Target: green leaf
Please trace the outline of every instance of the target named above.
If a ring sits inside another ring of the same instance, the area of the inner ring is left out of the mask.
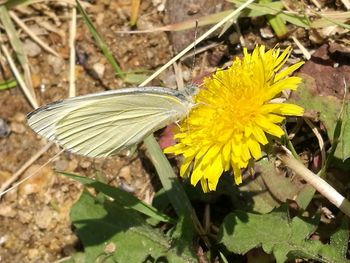
[[[349,218],[345,216],[344,216],[343,220],[342,220],[340,228],[330,237],[330,244],[334,247],[336,251],[340,253],[343,258],[347,257],[346,256],[347,251],[348,247],[349,233],[348,228],[349,230]],[[329,249],[325,249],[324,253],[335,252],[332,250],[331,252]],[[333,255],[331,256],[335,256],[337,255]]]
[[[10,80],[4,81],[1,83],[0,84],[0,90],[3,90],[10,89],[17,86],[17,81],[14,79]]]
[[[286,178],[283,174],[278,174],[273,164],[273,160],[269,160],[265,158],[256,163],[257,168],[256,169],[259,175],[255,178],[246,182],[246,183],[239,186],[241,193],[245,193],[251,196],[253,203],[252,211],[264,214],[270,212],[275,208],[280,206],[280,204],[288,199],[292,199],[298,194],[299,190],[291,181],[290,178]]]
[[[138,85],[145,81],[149,76],[150,75],[139,73],[127,73],[124,79],[125,82],[132,84]]]
[[[285,262],[292,259],[299,258],[305,258],[317,260],[319,262],[335,263],[348,262],[344,256],[343,250],[339,250],[339,246],[333,244],[327,245],[323,244],[319,241],[314,241],[308,240],[309,236],[313,233],[317,225],[316,219],[308,221],[304,218],[295,217],[290,221],[283,207],[263,215],[243,212],[239,211],[229,214],[225,219],[220,229],[220,240],[230,251],[240,254],[245,254],[250,250],[257,247],[262,247],[265,252],[269,254],[273,254],[276,258],[276,262]]]
[[[59,173],[82,183],[87,186],[92,187],[97,191],[102,193],[108,196],[113,198],[115,202],[118,202],[118,204],[126,208],[134,209],[134,210],[144,214],[153,218],[160,221],[167,222],[174,222],[174,220],[162,213],[152,206],[147,204],[133,196],[133,195],[122,190],[108,185],[94,180],[86,177],[80,176],[70,173],[60,171],[56,171]]]
[[[27,5],[32,4],[38,1],[36,0],[7,0],[5,4],[8,9],[10,9],[17,6],[18,5]]]
[[[26,84],[29,88],[30,93],[34,96],[34,91],[32,87],[31,76],[29,64],[29,61],[26,54],[25,50],[18,33],[16,30],[15,26],[13,23],[8,10],[6,6],[4,5],[0,6],[0,19],[1,23],[5,30],[10,42],[11,46],[15,52],[16,56],[22,67],[24,71],[24,75],[26,83]]]
[[[312,91],[315,90],[315,80],[311,77],[305,74],[299,74],[303,77],[303,81],[296,92],[297,100],[295,99],[298,105],[302,106],[307,110],[312,110],[320,112],[320,119],[324,124],[326,128],[328,136],[331,140],[333,139],[335,130],[340,112],[342,108],[342,102],[336,98],[331,96],[320,96],[316,94]],[[344,108],[344,118],[342,121],[342,129],[337,149],[336,150],[334,156],[344,161],[346,159],[350,157],[350,108],[347,102]]]
[[[130,209],[125,209],[114,202],[107,201],[99,202],[85,190],[76,204],[72,207],[71,214],[71,219],[75,227],[81,241],[84,246],[85,258],[85,262],[132,262],[146,262],[150,261],[155,262],[161,258],[169,262],[196,262],[197,260],[190,255],[183,253],[172,246],[171,240],[156,229],[152,228],[146,224],[144,219],[141,215]]]
[[[247,5],[247,9],[250,9],[247,16],[252,17],[268,15],[278,15],[280,19],[298,26],[306,28],[310,28],[310,24],[308,18],[295,13],[288,13],[283,11],[283,4],[279,1],[275,1],[267,4],[259,3],[253,3],[248,6]],[[239,5],[244,4],[244,0],[228,0],[231,2]]]

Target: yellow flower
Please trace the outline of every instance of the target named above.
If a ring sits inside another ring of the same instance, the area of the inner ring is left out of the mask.
[[[184,155],[184,160],[180,170],[180,176],[188,176],[192,168],[191,182],[194,186],[200,181],[204,192],[215,190],[219,179],[223,172],[232,169],[234,174],[235,183],[239,185],[242,181],[241,169],[246,168],[251,160],[258,159],[262,156],[261,145],[268,144],[267,134],[280,138],[284,133],[283,129],[278,125],[282,123],[286,115],[302,116],[304,111],[302,107],[291,104],[270,102],[285,89],[295,90],[301,81],[300,77],[287,77],[304,63],[302,61],[289,67],[282,69],[291,52],[290,46],[282,53],[276,48],[265,52],[265,46],[257,46],[250,55],[245,48],[243,59],[236,58],[231,67],[225,70],[219,69],[209,78],[205,78],[203,87],[194,98],[196,104],[190,113],[187,119],[182,122],[180,132],[174,136],[179,142],[175,145],[168,148],[164,152]]]

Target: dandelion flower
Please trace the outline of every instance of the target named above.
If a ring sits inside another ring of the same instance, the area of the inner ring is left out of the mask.
[[[285,89],[295,90],[301,81],[300,77],[290,77],[289,75],[299,68],[304,62],[297,63],[289,67],[282,69],[291,52],[290,46],[283,52],[276,48],[265,52],[265,46],[257,46],[250,55],[245,48],[243,59],[236,58],[231,66],[225,70],[218,69],[211,77],[204,79],[203,86],[194,98],[195,105],[189,115],[181,124],[180,130],[175,136],[178,142],[174,145],[165,149],[165,153],[171,153],[185,156],[179,174],[184,177],[190,175],[191,184],[195,185],[200,181],[204,192],[215,190],[221,175],[224,171],[232,170],[236,184],[240,184],[242,180],[241,168],[246,168],[251,161],[261,158],[262,154],[261,146],[268,144],[267,134],[280,138],[284,133],[280,125],[288,115],[303,116],[304,109],[293,104],[271,102]]]

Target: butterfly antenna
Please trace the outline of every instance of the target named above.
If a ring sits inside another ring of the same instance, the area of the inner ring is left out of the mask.
[[[191,67],[191,78],[192,78],[191,82],[193,83],[193,74],[196,63],[196,46],[198,30],[198,20],[196,20],[195,23],[194,41],[193,50],[193,59]]]

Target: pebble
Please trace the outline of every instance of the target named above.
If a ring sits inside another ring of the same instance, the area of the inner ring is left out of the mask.
[[[30,194],[42,192],[42,193],[46,191],[53,181],[54,177],[54,173],[51,167],[45,166],[46,167],[41,167],[41,165],[35,165],[37,164],[30,166],[26,171],[21,178],[25,178],[28,176],[33,175],[31,178],[24,182],[19,186],[19,195],[24,196],[26,196]]]
[[[99,79],[102,79],[105,71],[105,65],[104,65],[101,63],[95,63],[92,68],[93,68],[94,73],[98,76]]]
[[[6,137],[10,134],[11,130],[9,126],[4,120],[0,118],[0,138]]]
[[[30,259],[34,259],[39,256],[39,250],[34,248],[33,249],[29,249],[28,252],[28,258]]]
[[[35,214],[34,219],[35,223],[39,228],[40,229],[46,229],[50,227],[52,223],[54,214],[54,211],[53,211],[47,207],[44,207],[43,210]]]
[[[82,160],[81,162],[80,160],[79,166],[84,169],[86,169],[90,167],[91,166],[91,162],[86,160]]]
[[[20,240],[25,241],[27,242],[28,240],[29,242],[33,234],[32,230],[29,228],[27,228],[23,231],[21,231],[18,237]]]
[[[22,123],[12,122],[10,125],[11,129],[14,133],[21,134],[25,133],[26,129],[26,128]]]
[[[57,170],[62,171],[67,170],[67,169],[69,165],[68,161],[66,160],[59,160],[55,162],[54,165],[54,169]]]
[[[29,39],[25,39],[24,44],[23,42],[23,47],[25,52],[29,57],[33,57],[38,56],[41,52],[42,50],[40,46],[31,40]]]
[[[32,74],[31,78],[32,80],[32,84],[34,88],[40,88],[41,84],[42,84],[40,75],[38,74]]]
[[[6,234],[5,236],[1,236],[0,239],[0,245],[4,244],[6,242],[7,238]]]
[[[122,178],[129,184],[133,183],[132,182],[131,171],[130,166],[125,166],[121,168],[118,174],[118,177]]]
[[[18,218],[21,223],[26,224],[30,222],[32,220],[33,216],[30,212],[22,211],[18,211]]]
[[[15,217],[16,213],[16,212],[10,205],[2,206],[4,205],[0,206],[0,216],[12,218]]]
[[[265,28],[260,28],[260,34],[262,37],[262,38],[266,39],[270,39],[274,37],[274,34],[271,28],[269,27],[263,27]]]
[[[26,115],[20,112],[18,112],[10,119],[15,122],[20,122],[18,123],[22,122],[25,122],[26,120]]]
[[[121,189],[127,192],[132,193],[136,191],[136,188],[130,185],[129,185],[126,183],[122,181],[121,180],[119,187]]]
[[[57,75],[61,73],[61,72],[65,70],[64,67],[64,60],[62,58],[58,57],[55,56],[50,54],[49,56],[48,54],[48,63],[53,69],[54,74]]]

